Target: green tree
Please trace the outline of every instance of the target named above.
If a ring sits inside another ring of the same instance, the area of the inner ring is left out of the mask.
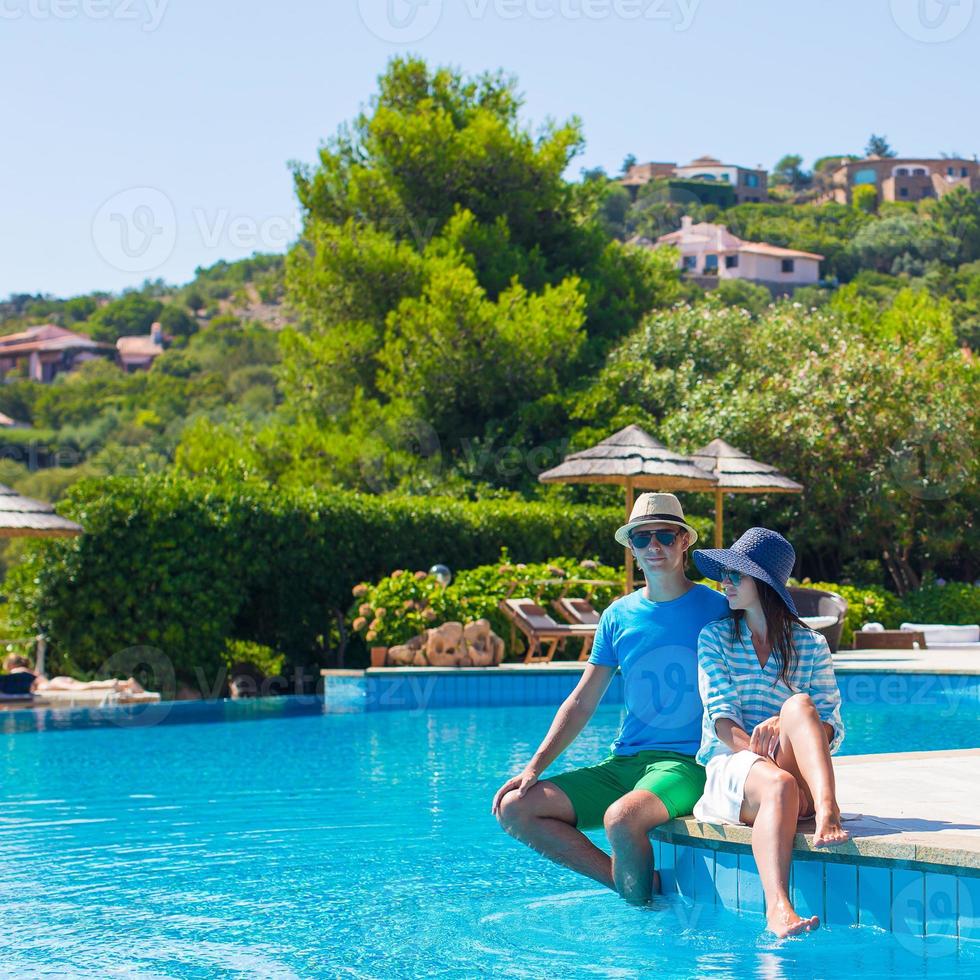
[[[486,422],[505,413],[518,391],[527,399],[554,391],[563,372],[573,362],[584,337],[584,298],[574,278],[531,295],[517,282],[492,304],[467,266],[447,261],[434,264],[422,296],[403,300],[389,318],[389,337],[379,359],[383,369],[378,383],[391,398],[406,397],[446,440],[482,433]]]
[[[868,214],[872,214],[876,212],[878,204],[878,196],[876,188],[872,185],[858,185],[853,188],[852,193],[852,205],[858,210]]]
[[[874,156],[885,158],[895,157],[897,154],[890,146],[885,136],[880,136],[872,133],[865,148],[865,155],[869,157]]]
[[[803,158],[797,154],[784,155],[776,164],[773,173],[774,183],[790,186],[794,191],[799,191],[810,184],[812,180],[812,173],[802,168]]]
[[[94,340],[113,344],[119,337],[148,334],[152,323],[156,321],[163,307],[159,300],[149,298],[138,292],[131,292],[99,309],[93,314],[89,321],[89,331]]]
[[[175,304],[166,304],[159,314],[159,321],[165,335],[185,339],[190,337],[198,331],[198,324],[196,319],[190,315],[181,307]]]

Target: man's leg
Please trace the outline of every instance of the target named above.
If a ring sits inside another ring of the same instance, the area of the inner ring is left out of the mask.
[[[799,783],[802,797],[800,816],[808,816],[811,810],[815,812],[816,824],[813,846],[823,846],[843,843],[851,835],[841,827],[839,806],[836,799],[835,780],[826,732],[811,698],[803,693],[790,698],[784,703],[780,712],[780,745],[774,761],[782,769],[793,775]]]
[[[593,879],[610,888],[615,889],[610,858],[577,829],[575,809],[566,793],[547,779],[534,784],[523,798],[519,798],[516,790],[510,791],[502,798],[498,812],[498,819],[502,827],[512,836],[528,845],[551,860]]]
[[[611,862],[614,886],[620,895],[632,904],[644,904],[650,901],[652,893],[660,891],[659,874],[654,870],[653,854],[649,834],[652,829],[669,821],[670,815],[662,801],[650,791],[640,789],[631,791],[612,804],[606,811],[604,825],[613,853]]]

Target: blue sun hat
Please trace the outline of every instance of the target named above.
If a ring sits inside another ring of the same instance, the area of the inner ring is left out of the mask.
[[[728,549],[700,549],[693,552],[692,557],[697,568],[709,579],[720,582],[724,570],[734,570],[764,582],[774,589],[793,615],[799,616],[795,604],[786,586],[795,564],[796,556],[792,545],[778,532],[765,528],[755,527],[747,530]]]

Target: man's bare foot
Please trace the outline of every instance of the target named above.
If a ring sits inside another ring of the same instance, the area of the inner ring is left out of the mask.
[[[820,924],[819,916],[813,916],[805,919],[799,916],[789,903],[779,903],[767,912],[767,926],[770,932],[779,938],[798,935],[816,930]]]
[[[840,812],[836,807],[825,811],[818,810],[815,816],[815,831],[813,839],[813,847],[819,847],[832,846],[846,842],[850,837],[849,831],[845,830],[841,825]]]

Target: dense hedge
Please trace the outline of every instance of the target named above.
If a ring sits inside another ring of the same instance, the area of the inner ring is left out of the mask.
[[[456,570],[494,562],[506,546],[514,560],[538,561],[562,553],[612,562],[623,556],[612,535],[623,514],[618,508],[570,507],[496,500],[473,503],[441,498],[390,498],[342,492],[286,492],[261,485],[227,486],[166,475],[86,481],[73,488],[60,510],[82,522],[87,534],[76,540],[31,543],[24,563],[11,571],[6,583],[14,618],[25,628],[43,630],[50,639],[54,663],[66,671],[94,672],[116,651],[143,644],[160,649],[173,661],[178,678],[195,684],[197,667],[210,677],[219,667],[228,637],[256,642],[286,654],[289,662],[309,664],[325,658],[319,637],[329,636],[335,612],[347,612],[354,583],[376,580],[396,568],[427,568],[439,561]]]

